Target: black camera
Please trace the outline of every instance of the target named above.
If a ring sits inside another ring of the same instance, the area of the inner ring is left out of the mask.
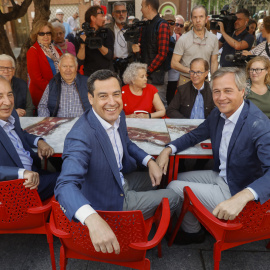
[[[76,37],[79,43],[85,43],[90,49],[94,49],[101,48],[103,44],[103,39],[107,37],[107,35],[108,29],[104,28],[101,28],[97,30],[94,29],[96,28],[89,26],[91,25],[87,22],[85,22],[82,24],[82,28],[83,30],[78,33],[77,33]],[[85,34],[86,36],[86,37],[85,41],[82,40],[80,36],[80,35]]]
[[[123,28],[126,30],[124,34],[123,34],[126,41],[127,42],[129,41],[133,43],[133,44],[137,44],[139,40],[140,34],[140,28],[145,26],[149,24],[151,22],[147,21],[133,21],[133,23],[131,24],[123,24]]]
[[[239,67],[245,67],[248,62],[253,58],[257,56],[255,55],[248,55],[246,56],[242,55],[242,52],[237,52],[233,55],[234,54],[229,54],[225,56],[225,60],[229,62],[232,62],[234,66]]]
[[[227,34],[232,34],[234,31],[234,23],[236,22],[237,18],[237,17],[234,13],[230,13],[228,12],[229,6],[227,5],[225,5],[222,9],[220,13],[220,15],[212,15],[212,19],[210,21],[210,30],[220,30],[220,28],[218,24],[218,22],[222,22],[224,26],[224,29]]]

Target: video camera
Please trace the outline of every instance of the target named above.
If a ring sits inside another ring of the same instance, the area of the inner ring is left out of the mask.
[[[140,28],[145,26],[149,24],[151,22],[147,21],[133,21],[133,23],[131,24],[127,24],[123,23],[123,28],[126,30],[124,34],[123,34],[126,41],[127,42],[129,41],[133,43],[133,44],[137,44],[139,40],[140,34]]]
[[[101,48],[103,44],[102,42],[103,38],[106,38],[107,36],[108,29],[104,28],[101,28],[97,30],[94,29],[96,28],[89,26],[91,25],[87,22],[85,22],[82,24],[82,28],[83,30],[76,34],[76,38],[80,44],[83,43],[85,43],[90,49],[94,49]],[[82,40],[80,36],[80,35],[85,34],[86,36],[86,37],[85,41]]]
[[[237,18],[234,13],[228,13],[229,5],[225,5],[222,9],[220,13],[220,15],[212,15],[212,19],[210,21],[210,30],[220,30],[220,28],[218,24],[218,22],[222,22],[224,26],[224,29],[227,34],[232,34],[234,31],[234,24],[237,19]]]
[[[234,66],[239,67],[245,67],[248,62],[253,58],[257,56],[255,55],[250,55],[246,56],[242,55],[242,52],[237,52],[233,55],[234,54],[229,54],[225,56],[225,60],[229,62],[233,62]]]

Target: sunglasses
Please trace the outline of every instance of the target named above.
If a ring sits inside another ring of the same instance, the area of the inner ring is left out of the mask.
[[[183,28],[185,26],[183,24],[175,23],[175,26],[178,27]]]
[[[52,32],[38,32],[38,35],[41,36],[46,36],[44,35],[51,36],[52,34]]]
[[[127,10],[117,10],[113,12],[115,12],[115,13],[119,15],[119,14],[123,13],[123,14],[127,13]]]
[[[99,14],[103,14],[104,16],[104,11],[102,10],[99,11],[101,12],[97,12],[97,16]]]
[[[175,23],[174,21],[170,21],[170,23],[168,20],[168,24],[172,26],[176,24]]]

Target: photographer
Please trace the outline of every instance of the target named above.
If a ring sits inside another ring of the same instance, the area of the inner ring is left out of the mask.
[[[261,31],[263,38],[266,38],[266,41],[264,41],[258,45],[250,51],[243,51],[243,55],[247,56],[250,55],[263,56],[269,59],[270,61],[270,51],[269,47],[270,39],[270,16],[268,16],[263,19],[263,23],[261,27]]]
[[[113,5],[113,12],[112,10],[113,21],[109,24],[105,26],[110,29],[113,32],[114,36],[114,60],[113,62],[115,71],[119,74],[119,75],[122,80],[122,76],[129,62],[129,60],[133,54],[132,51],[132,42],[128,41],[126,41],[124,37],[123,24],[125,24],[127,20],[127,12],[126,3],[124,2],[115,2]]]
[[[158,90],[159,95],[165,107],[167,106],[166,96],[168,77],[168,72],[166,72],[166,65],[165,61],[169,50],[170,30],[167,22],[159,16],[158,10],[159,8],[159,0],[142,0],[141,6],[141,10],[143,14],[144,18],[148,19],[149,23],[148,25],[142,28],[142,32],[140,40],[138,44],[134,44],[132,47],[134,53],[141,52],[141,62],[146,63],[148,66],[147,72],[148,76],[148,83],[153,84]]]
[[[79,49],[77,55],[78,61],[80,66],[84,64],[84,75],[89,76],[96,71],[102,69],[108,69],[113,70],[113,65],[112,60],[113,62],[114,42],[112,30],[108,29],[107,33],[95,33],[95,37],[98,37],[102,39],[102,44],[100,48],[90,49],[88,45],[84,43],[87,37],[84,32],[80,35],[81,41]],[[95,31],[99,31],[104,26],[105,22],[105,18],[103,9],[99,6],[92,6],[86,11],[85,16],[85,22],[90,24],[90,25]]]
[[[229,54],[235,54],[236,51],[245,50],[245,49],[250,50],[253,44],[254,40],[254,36],[253,36],[247,32],[246,28],[249,20],[249,11],[245,9],[240,9],[240,10],[236,12],[236,15],[237,19],[234,24],[234,28],[235,30],[232,36],[231,36],[225,32],[223,23],[219,20],[218,24],[220,28],[220,32],[222,36],[219,41],[219,48],[223,47],[222,55],[221,53],[220,66],[223,67],[229,67],[235,65],[233,64],[235,63],[226,61],[225,56]]]

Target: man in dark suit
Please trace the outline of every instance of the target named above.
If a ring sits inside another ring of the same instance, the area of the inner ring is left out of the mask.
[[[26,188],[37,189],[42,201],[53,195],[54,188],[56,180],[59,174],[57,173],[50,174],[47,172],[40,170],[40,158],[51,156],[54,152],[54,151],[42,138],[29,134],[21,129],[19,118],[17,113],[14,109],[14,96],[9,82],[4,77],[0,76],[0,154],[0,180],[8,180],[20,178],[21,179],[26,179],[24,184]],[[31,149],[37,146],[37,154]]]
[[[214,167],[212,171],[202,171],[182,173],[177,176],[180,181],[172,181],[167,187],[179,193],[183,202],[183,190],[184,186],[190,186],[193,191],[198,198],[213,215],[221,219],[232,220],[238,215],[249,201],[255,200],[259,200],[263,205],[270,197],[270,121],[251,101],[243,100],[246,80],[244,72],[237,68],[229,67],[227,68],[222,68],[215,72],[212,77],[212,90],[214,103],[217,107],[211,113],[205,121],[196,129],[174,141],[167,147],[162,152],[156,161],[165,172],[167,167],[169,154],[179,152],[204,140],[210,138],[212,143],[214,162]],[[178,244],[188,244],[194,242],[202,242],[204,239],[204,234],[197,219],[190,213],[187,213],[182,224],[182,231],[178,232]]]
[[[162,171],[152,158],[129,139],[126,126],[125,116],[122,110],[123,106],[121,94],[121,81],[115,73],[109,70],[101,70],[92,74],[88,80],[89,100],[93,108],[85,112],[75,124],[65,140],[62,170],[57,182],[55,190],[55,195],[60,204],[62,209],[68,218],[78,220],[88,227],[91,239],[96,251],[105,253],[120,252],[119,244],[114,234],[106,222],[97,214],[94,210],[110,210],[114,211],[129,210],[141,210],[145,219],[152,216],[163,197],[168,197],[172,213],[179,203],[179,197],[173,190],[163,189],[155,190],[161,181]],[[149,167],[149,173],[135,172],[137,164]]]

